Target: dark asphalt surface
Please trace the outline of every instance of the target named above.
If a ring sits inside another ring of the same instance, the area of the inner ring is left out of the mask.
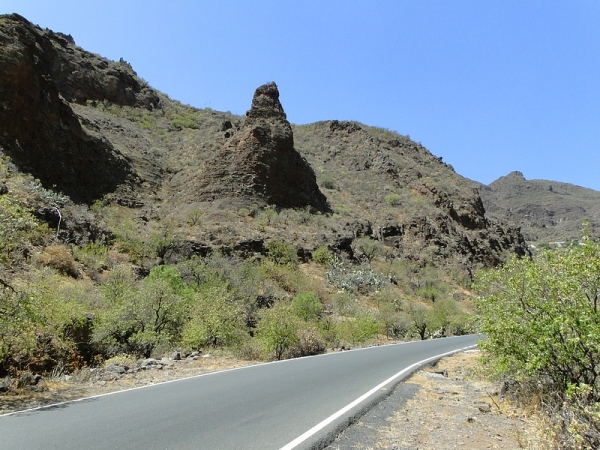
[[[87,450],[100,449],[246,449],[311,448],[333,432],[348,416],[357,414],[375,400],[376,394],[294,448],[288,444],[373,388],[410,365],[431,357],[475,345],[478,336],[459,337],[383,346],[253,366],[166,383],[0,417],[0,449],[83,449]]]

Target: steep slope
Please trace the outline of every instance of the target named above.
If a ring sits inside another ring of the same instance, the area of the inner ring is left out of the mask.
[[[534,243],[563,242],[581,238],[583,223],[589,221],[591,234],[597,234],[600,229],[600,192],[570,184],[546,180],[526,180],[522,173],[516,171],[494,181],[488,186],[480,185],[479,189],[484,205],[490,216],[504,219],[516,224],[521,228],[526,239]]]
[[[305,259],[319,246],[326,246],[355,262],[369,257],[363,239],[378,245],[378,252],[389,258],[403,258],[423,264],[453,265],[470,272],[472,267],[496,265],[510,254],[526,255],[528,251],[519,229],[490,222],[477,191],[466,180],[420,145],[401,135],[352,122],[327,121],[303,126],[291,126],[280,103],[277,86],[273,83],[258,88],[246,117],[183,106],[148,87],[125,61],[112,62],[77,47],[71,37],[38,28],[19,15],[0,16],[0,67],[5,75],[0,81],[0,146],[22,172],[38,177],[44,187],[65,193],[76,203],[120,205],[140,237],[170,229],[169,251],[160,255],[177,259],[219,250],[247,255],[265,252],[265,243],[274,237],[289,241]],[[61,232],[74,238],[67,219]],[[121,227],[123,220],[106,225]]]
[[[132,166],[132,158],[119,151],[110,140],[86,127],[79,119],[69,101],[106,100],[144,107],[157,105],[158,98],[148,87],[144,87],[126,64],[112,63],[79,49],[67,36],[39,29],[20,16],[15,14],[0,17],[0,89],[2,104],[0,111],[0,146],[23,171],[33,174],[47,188],[54,188],[70,196],[74,201],[90,203],[121,187],[133,185],[138,178]]]

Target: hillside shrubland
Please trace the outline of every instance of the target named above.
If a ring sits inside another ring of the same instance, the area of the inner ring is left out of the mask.
[[[143,357],[165,354],[178,349],[190,351],[216,347],[225,348],[245,358],[278,359],[324,352],[328,348],[350,347],[394,339],[426,338],[471,332],[470,303],[460,287],[441,269],[386,258],[382,245],[366,238],[356,245],[365,256],[361,263],[345,261],[324,246],[302,262],[297,247],[281,238],[267,240],[265,254],[246,259],[216,251],[203,257],[197,255],[164,261],[180,239],[174,226],[144,231],[128,214],[128,210],[117,205],[93,205],[88,211],[105,230],[105,240],[75,244],[61,239],[61,230],[39,220],[40,211],[55,209],[66,222],[80,207],[63,195],[37,188],[31,177],[10,169],[10,160],[4,159],[1,167],[7,192],[0,197],[0,231],[4,248],[1,264],[0,365],[1,374],[17,376],[22,370],[49,374],[58,366],[69,372],[122,354]],[[269,221],[288,220],[294,209],[271,213]],[[261,209],[251,221],[261,221],[261,212],[273,210]]]

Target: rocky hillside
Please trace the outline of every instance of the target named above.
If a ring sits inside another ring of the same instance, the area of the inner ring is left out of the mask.
[[[299,248],[299,254],[308,255],[319,246],[326,246],[351,258],[359,257],[353,242],[363,236],[380,242],[392,257],[432,260],[439,265],[450,259],[467,267],[473,264],[494,265],[511,253],[527,254],[523,239],[517,228],[503,227],[489,220],[476,189],[421,145],[397,134],[351,122],[332,121],[292,127],[286,119],[275,83],[258,88],[246,117],[182,106],[145,84],[125,61],[112,62],[77,47],[70,36],[38,28],[16,14],[0,18],[0,66],[4,75],[1,79],[0,141],[3,151],[21,172],[33,175],[45,188],[64,194],[77,204],[116,204],[131,208],[131,217],[142,234],[169,221],[176,225],[181,252],[206,252],[212,249],[264,251],[263,242],[274,235],[284,237]],[[298,220],[272,220],[285,209],[295,209]],[[69,234],[69,217],[65,217],[62,233]],[[267,207],[270,219],[257,220]],[[193,215],[203,218],[191,221]]]
[[[600,192],[570,184],[546,180],[526,180],[522,173],[516,171],[496,180],[488,186],[478,184],[478,189],[489,216],[503,220],[507,220],[520,228],[527,241],[537,244],[565,242],[580,239],[584,222],[589,222],[591,235],[597,235],[600,230]]]
[[[517,227],[502,225],[488,217],[478,191],[469,182],[419,144],[400,134],[357,123],[333,120],[298,126],[288,122],[276,83],[268,83],[247,94],[249,109],[245,116],[182,105],[148,86],[125,61],[113,62],[79,48],[72,37],[39,28],[18,15],[0,16],[0,333],[0,376],[22,372],[56,373],[97,365],[108,359],[159,356],[172,351],[197,351],[209,347],[225,347],[245,358],[276,359],[320,353],[325,350],[393,339],[421,339],[473,332],[468,287],[476,268],[495,266],[510,256],[530,254],[523,237]]]

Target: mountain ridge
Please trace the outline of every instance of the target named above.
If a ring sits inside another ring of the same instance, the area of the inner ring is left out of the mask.
[[[478,188],[487,212],[492,217],[510,222],[519,227],[528,241],[534,244],[544,244],[555,243],[559,245],[571,241],[576,241],[580,239],[585,228],[592,235],[597,235],[600,230],[600,192],[569,183],[540,179],[526,180],[522,172],[514,171],[507,175],[499,178],[486,186],[479,183],[473,183]]]

